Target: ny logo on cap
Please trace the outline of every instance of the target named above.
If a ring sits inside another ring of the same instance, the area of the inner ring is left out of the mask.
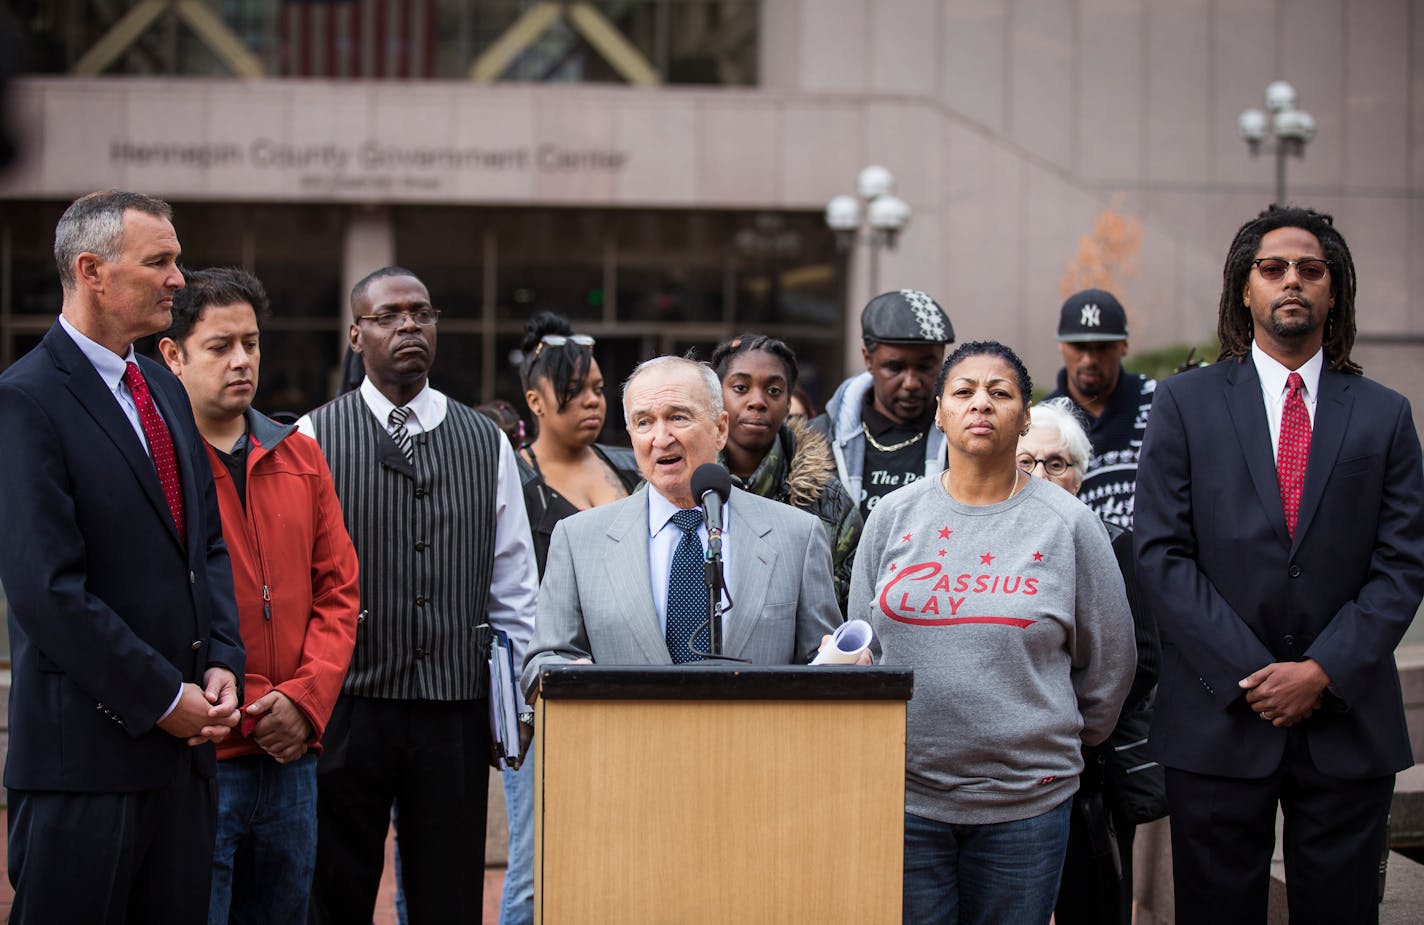
[[[1100,326],[1100,307],[1096,304],[1090,303],[1082,307],[1080,317],[1080,325],[1087,327],[1095,327]]]

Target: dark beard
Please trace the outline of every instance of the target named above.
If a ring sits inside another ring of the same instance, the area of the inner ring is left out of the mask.
[[[1306,302],[1303,306],[1307,313],[1306,317],[1297,319],[1289,319],[1285,316],[1279,314],[1273,309],[1271,317],[1271,330],[1273,335],[1282,339],[1293,339],[1309,337],[1321,328],[1323,321],[1316,318],[1312,313],[1314,304]]]
[[[1110,372],[1111,366],[1100,370],[1098,383],[1091,385],[1086,385],[1078,375],[1070,376],[1073,387],[1086,400],[1096,400],[1106,398],[1112,394],[1121,380],[1124,371],[1119,365],[1115,372]]]
[[[1086,387],[1080,382],[1075,382],[1078,391],[1084,398],[1095,399],[1107,394],[1111,389],[1112,385],[1105,380],[1091,387]]]

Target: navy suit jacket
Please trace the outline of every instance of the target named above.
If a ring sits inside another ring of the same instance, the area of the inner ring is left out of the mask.
[[[1407,399],[1364,377],[1322,370],[1304,488],[1294,540],[1287,534],[1259,378],[1251,360],[1225,361],[1159,382],[1137,474],[1135,530],[1140,583],[1159,622],[1164,651],[1151,741],[1162,764],[1193,772],[1241,778],[1262,778],[1280,767],[1288,732],[1260,719],[1247,705],[1237,682],[1269,663],[1312,658],[1332,679],[1321,709],[1301,724],[1312,759],[1321,772],[1349,780],[1388,775],[1413,764],[1393,653],[1424,596],[1424,463]]]
[[[155,725],[185,680],[199,684],[208,666],[223,666],[244,678],[244,658],[210,465],[183,386],[168,370],[145,358],[137,359],[174,441],[184,497],[187,543],[181,544],[149,456],[116,400],[70,336],[56,322],[39,345],[0,375],[0,577],[8,597],[12,670],[5,786],[18,789],[105,792],[157,789],[187,765],[186,744]],[[212,744],[191,749],[199,771],[210,777],[216,768]]]

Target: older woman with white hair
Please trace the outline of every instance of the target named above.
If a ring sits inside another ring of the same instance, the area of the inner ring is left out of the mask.
[[[1147,611],[1135,578],[1131,534],[1116,525],[1106,524],[1124,581],[1133,618],[1138,654],[1137,670],[1117,726],[1103,745],[1085,749],[1085,768],[1073,809],[1068,847],[1055,914],[1058,925],[1081,923],[1119,923],[1129,925],[1132,919],[1132,848],[1136,824],[1166,815],[1161,767],[1144,755],[1161,653],[1155,622]],[[1079,413],[1067,399],[1054,399],[1031,408],[1031,427],[1018,441],[1017,467],[1031,475],[1045,479],[1076,495],[1083,484],[1092,448]]]
[[[1032,407],[1030,429],[1018,440],[1018,467],[1031,475],[1047,479],[1075,496],[1082,485],[1091,454],[1091,444],[1078,413],[1067,399],[1053,399]]]

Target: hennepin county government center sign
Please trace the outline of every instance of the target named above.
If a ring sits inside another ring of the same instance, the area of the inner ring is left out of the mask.
[[[399,145],[369,139],[356,143],[295,144],[257,136],[249,142],[148,142],[125,137],[112,139],[107,149],[110,166],[164,166],[218,170],[244,167],[298,173],[298,182],[305,188],[386,188],[394,185],[435,189],[453,174],[467,172],[496,173],[607,173],[620,171],[631,159],[624,151],[596,148],[568,148],[550,142],[502,147]]]

